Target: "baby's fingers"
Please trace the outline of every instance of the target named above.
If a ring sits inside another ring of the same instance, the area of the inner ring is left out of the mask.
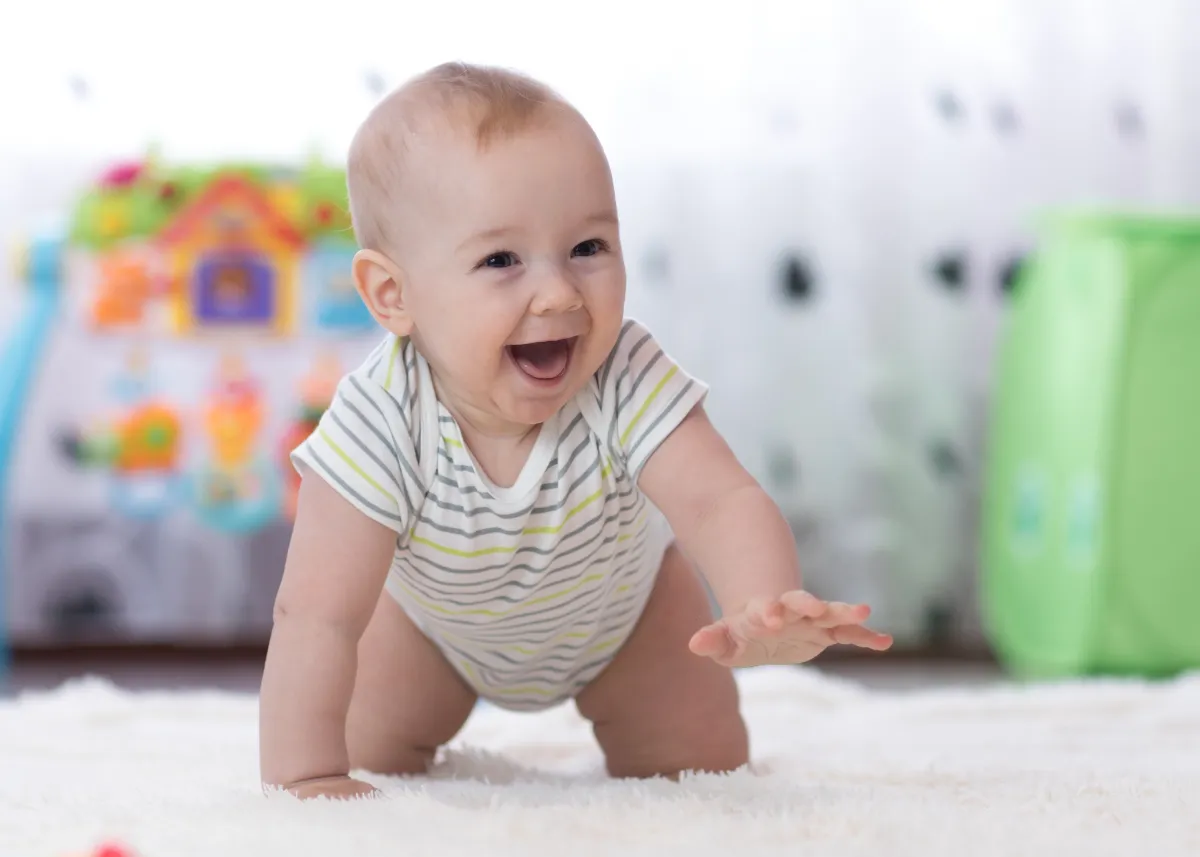
[[[840,644],[857,646],[878,651],[883,651],[891,647],[892,641],[891,636],[875,632],[861,625],[844,625],[830,629],[830,634],[834,641]]]
[[[829,602],[826,612],[814,620],[817,626],[829,629],[844,625],[861,625],[869,617],[871,612],[870,607],[864,604],[851,605],[840,602]]]
[[[808,592],[801,590],[797,590],[785,593],[780,597],[780,601],[789,614],[788,618],[793,621],[805,619],[816,619],[824,615],[828,609],[827,603]]]
[[[843,626],[861,625],[870,615],[870,608],[866,605],[852,605],[840,602],[826,602],[805,591],[793,591],[785,594],[779,599],[787,609],[789,622],[810,621],[818,627],[828,629]]]
[[[786,608],[781,600],[773,600],[762,603],[759,607],[758,620],[761,625],[767,629],[774,631],[781,629],[785,623]]]
[[[734,652],[736,647],[724,624],[719,622],[704,627],[695,633],[689,642],[689,649],[696,655],[718,659],[731,656]]]

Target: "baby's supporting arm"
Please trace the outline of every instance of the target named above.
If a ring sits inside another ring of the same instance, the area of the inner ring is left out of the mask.
[[[890,638],[861,626],[870,610],[863,605],[827,604],[803,591],[794,535],[779,508],[740,463],[700,406],[696,407],[650,457],[640,475],[639,486],[668,519],[681,547],[705,576],[721,609],[723,620],[699,630],[691,649],[729,666],[748,666],[761,663],[793,663],[809,660],[829,645],[843,643],[884,650],[892,644]]]
[[[792,530],[776,504],[738,460],[729,446],[711,423],[702,406],[697,406],[647,460],[638,485],[666,516],[682,549],[695,562],[708,582],[724,614],[738,613],[755,599],[774,598],[803,586]]]
[[[395,533],[359,512],[316,474],[306,474],[300,487],[296,520],[274,614],[274,624],[265,665],[260,700],[260,761],[263,784],[287,787],[316,778],[348,776],[349,762],[345,733],[346,719],[357,671],[357,646],[380,597],[395,547]]]

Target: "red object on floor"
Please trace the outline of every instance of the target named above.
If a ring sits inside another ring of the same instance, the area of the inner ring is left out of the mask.
[[[93,857],[135,857],[132,851],[116,844],[109,843],[101,846],[94,852]]]

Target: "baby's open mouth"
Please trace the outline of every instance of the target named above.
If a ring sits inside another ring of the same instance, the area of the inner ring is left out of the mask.
[[[539,381],[553,381],[563,376],[567,370],[576,338],[565,339],[507,346],[509,353],[515,364],[528,376]]]

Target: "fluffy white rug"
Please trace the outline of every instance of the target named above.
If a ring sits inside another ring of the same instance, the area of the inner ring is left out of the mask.
[[[924,857],[1151,854],[1166,857],[1200,855],[1200,675],[1164,684],[1109,682],[896,694],[874,692],[806,670],[762,669],[741,676],[758,770],[725,777],[699,777],[679,783],[607,781],[588,729],[569,706],[536,716],[481,709],[432,777],[406,781],[371,779],[386,789],[386,798],[353,803],[299,802],[283,794],[266,798],[256,788],[256,701],[253,697],[208,693],[129,694],[94,679],[0,705],[0,856],[47,857],[80,853],[101,840],[122,839],[141,857],[321,857],[646,854],[785,853],[791,855],[920,855]]]

